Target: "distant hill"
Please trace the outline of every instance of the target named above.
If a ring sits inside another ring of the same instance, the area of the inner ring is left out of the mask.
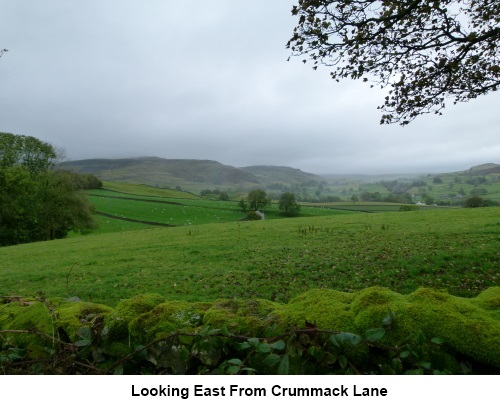
[[[261,165],[242,167],[237,168],[211,160],[181,159],[166,159],[155,157],[142,157],[123,159],[92,159],[64,162],[59,167],[79,173],[91,173],[103,180],[149,185],[154,187],[180,189],[199,194],[202,190],[215,189],[237,193],[245,192],[255,188],[260,188],[277,193],[286,190],[291,190],[308,198],[307,196],[331,195],[343,198],[359,192],[361,186],[372,192],[384,192],[384,187],[366,186],[384,180],[388,181],[401,179],[404,183],[417,178],[426,179],[435,175],[409,174],[365,175],[361,174],[319,175],[305,172],[299,169],[283,166]],[[487,163],[459,172],[438,174],[447,185],[452,182],[458,187],[463,181],[468,195],[474,185],[472,177],[490,176],[493,181],[500,176],[500,164]],[[448,190],[433,183],[434,187],[433,193],[438,197],[446,194]],[[495,197],[498,192],[495,185],[495,189],[488,190],[488,196]],[[483,182],[482,187],[488,185]]]
[[[80,173],[89,173],[95,175],[102,180],[144,184],[159,187],[174,188],[179,186],[183,189],[197,192],[203,189],[214,188],[241,190],[247,190],[253,188],[270,188],[277,184],[288,186],[310,183],[319,183],[326,180],[320,176],[292,168],[279,166],[253,166],[241,168],[225,165],[215,161],[209,160],[179,159],[166,159],[155,157],[142,157],[140,158],[116,159],[92,159],[63,162],[59,167],[66,170],[70,170]]]
[[[189,189],[197,189],[202,186],[207,187],[241,185],[257,186],[259,183],[258,179],[250,174],[231,166],[224,165],[218,162],[210,160],[172,159],[165,159],[154,157],[144,157],[140,158],[120,159],[92,159],[66,162],[60,165],[61,169],[66,169],[81,173],[91,173],[103,180],[144,184],[153,186],[174,188],[178,186]]]
[[[322,182],[326,182],[326,179],[321,176],[314,174],[301,171],[303,170],[282,166],[262,165],[253,166],[241,167],[241,170],[254,176],[259,179],[259,182],[268,186],[272,186],[274,184],[296,185],[303,184],[318,184]]]
[[[492,163],[486,163],[488,164],[484,164],[471,167],[468,171],[469,174],[480,175],[484,175],[498,173],[500,174],[500,165]]]
[[[375,175],[359,174],[325,174],[321,176],[332,184],[341,183],[359,182],[360,183],[374,183],[382,181],[387,181],[403,179],[411,179],[416,178],[423,175],[421,174],[412,174],[408,173],[402,174],[379,174]]]

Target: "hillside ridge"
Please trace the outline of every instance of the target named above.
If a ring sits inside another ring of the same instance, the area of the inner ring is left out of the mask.
[[[272,186],[277,183],[288,185],[294,185],[312,182],[319,183],[326,180],[318,175],[305,172],[299,169],[284,166],[258,165],[238,168],[212,160],[186,159],[167,159],[156,157],[138,157],[136,158],[106,159],[89,159],[69,161],[60,164],[59,168],[76,172],[94,174],[102,180],[147,184],[158,187],[168,187],[173,188],[179,185],[193,189],[200,189],[210,187],[216,188],[220,186],[247,189]]]
[[[329,174],[320,175],[306,172],[299,169],[286,166],[272,165],[255,165],[240,167],[226,165],[214,160],[202,159],[170,159],[147,156],[115,159],[109,158],[88,159],[69,161],[60,164],[59,168],[76,172],[93,174],[103,180],[142,184],[163,188],[178,188],[187,189],[193,192],[199,192],[204,189],[230,189],[234,191],[246,191],[256,188],[275,190],[298,187],[316,187],[341,181],[365,183],[373,183],[383,180],[424,177],[424,173],[416,174],[389,174],[385,175],[367,174],[345,174],[341,175]],[[500,176],[500,165],[493,163],[487,163],[474,166],[466,170],[450,173],[450,175],[473,175],[478,176],[491,174]]]

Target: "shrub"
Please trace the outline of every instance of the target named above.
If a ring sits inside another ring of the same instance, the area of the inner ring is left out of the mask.
[[[465,199],[464,203],[464,207],[467,208],[474,208],[481,207],[485,206],[485,202],[484,202],[483,198],[482,198],[478,196],[473,196],[475,197],[472,197]]]

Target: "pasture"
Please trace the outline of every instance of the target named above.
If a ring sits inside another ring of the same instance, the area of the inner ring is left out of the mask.
[[[288,219],[245,222],[230,221],[230,214],[236,217],[242,213],[228,211],[227,222],[194,224],[190,226],[164,227],[92,234],[60,240],[0,248],[0,295],[30,296],[42,291],[50,297],[66,297],[79,296],[82,300],[114,305],[121,300],[143,293],[159,293],[168,300],[209,301],[219,298],[261,298],[286,303],[292,298],[313,288],[326,288],[349,292],[372,286],[383,286],[404,294],[413,292],[419,287],[434,287],[462,297],[472,297],[490,286],[499,286],[500,252],[500,207],[476,209],[422,210],[411,212],[358,213],[353,215],[334,215],[310,216]],[[166,205],[185,210],[194,219],[194,210],[202,208],[193,201],[191,205]],[[160,204],[150,218],[161,218]],[[120,200],[110,198],[110,204]],[[123,212],[132,215],[133,211]]]
[[[94,233],[104,233],[124,230],[149,228],[155,225],[126,221],[126,219],[137,221],[156,223],[157,226],[183,226],[225,222],[236,222],[247,215],[238,207],[237,201],[225,201],[196,198],[186,198],[187,192],[183,198],[175,197],[168,197],[167,191],[146,186],[136,187],[132,186],[124,189],[128,192],[121,192],[109,190],[90,190],[88,193],[90,202],[95,206],[97,212],[107,214],[113,218],[99,218],[99,227]],[[355,212],[354,210],[336,209],[322,207],[302,206],[301,215],[305,217],[343,215]],[[264,210],[267,219],[277,219],[283,217],[276,204],[272,204]],[[151,194],[156,190],[158,190],[158,195]],[[137,194],[145,191],[145,194]]]

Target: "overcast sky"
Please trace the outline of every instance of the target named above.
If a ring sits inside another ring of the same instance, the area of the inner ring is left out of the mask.
[[[380,113],[376,107],[383,102],[384,92],[361,82],[347,81],[339,84],[330,79],[328,67],[313,69],[298,58],[287,61],[289,53],[285,46],[292,34],[295,18],[290,15],[294,0],[257,0],[250,2],[227,0],[42,0],[0,0],[0,49],[9,49],[0,59],[0,131],[33,136],[64,149],[68,159],[156,156],[165,158],[208,159],[237,167],[260,164],[289,166],[315,173],[425,173],[463,170],[481,163],[500,163],[500,94],[496,93],[453,107],[451,100],[443,116],[428,115],[418,118],[407,127],[379,125]]]

